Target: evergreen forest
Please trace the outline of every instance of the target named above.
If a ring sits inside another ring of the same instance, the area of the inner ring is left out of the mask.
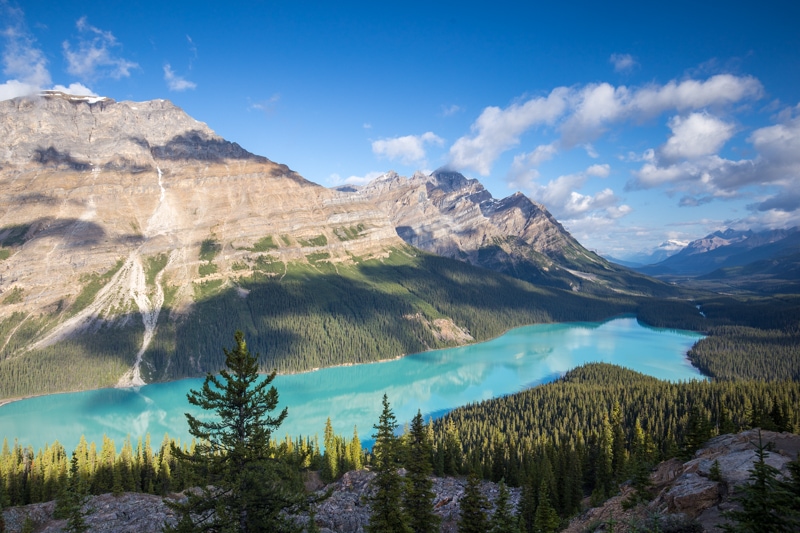
[[[607,364],[589,364],[572,370],[556,381],[501,398],[465,405],[427,423],[420,416],[401,434],[385,397],[384,413],[375,428],[375,448],[364,450],[358,433],[369,434],[369,428],[354,428],[353,435],[335,435],[329,421],[319,437],[270,436],[267,455],[298,472],[316,471],[326,481],[336,480],[349,470],[369,468],[377,473],[382,497],[371,502],[376,511],[373,531],[382,531],[381,523],[402,523],[401,531],[429,531],[436,518],[412,527],[405,510],[430,500],[429,475],[468,477],[463,532],[507,524],[505,531],[556,531],[590,501],[595,505],[618,493],[620,483],[631,483],[635,489],[630,506],[649,499],[648,474],[658,462],[674,457],[688,458],[710,437],[752,428],[800,433],[800,295],[736,296],[707,293],[659,298],[624,295],[612,299],[542,287],[438,257],[397,252],[382,262],[365,262],[333,272],[325,266],[287,268],[282,277],[258,276],[238,281],[249,293],[245,299],[233,288],[210,289],[195,305],[196,319],[174,319],[166,309],[159,319],[159,333],[145,357],[155,371],[150,379],[165,380],[223,369],[227,352],[219,350],[220,340],[240,328],[255,352],[266,353],[255,370],[286,372],[349,362],[362,362],[454,344],[429,326],[437,318],[449,318],[477,341],[491,338],[518,324],[566,321],[596,321],[622,314],[635,314],[640,322],[652,327],[689,329],[706,334],[687,355],[709,379],[682,383],[667,382]],[[0,506],[67,500],[76,485],[88,494],[139,492],[163,495],[212,483],[206,469],[186,466],[204,449],[205,439],[180,444],[166,435],[156,448],[148,436],[136,441],[88,443],[83,439],[73,451],[55,442],[38,451],[6,437],[0,452]],[[86,388],[111,383],[131,362],[117,355],[122,347],[129,354],[141,341],[142,331],[134,326],[107,325],[92,337],[32,351],[23,358],[10,356],[21,341],[18,333],[43,327],[49,319],[13,315],[0,324],[0,333],[7,341],[0,356],[0,397],[13,397],[40,391]],[[518,508],[482,501],[475,486],[483,478],[523,492]],[[400,466],[408,476],[400,485],[392,476]],[[66,364],[80,372],[55,372]],[[193,358],[175,358],[174,353],[193,353]]]

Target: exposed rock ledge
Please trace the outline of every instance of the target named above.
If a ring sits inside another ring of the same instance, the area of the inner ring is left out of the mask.
[[[125,493],[119,496],[108,494],[92,497],[86,506],[95,510],[86,520],[92,532],[149,533],[160,532],[165,521],[174,522],[174,513],[164,503],[161,497],[135,493]],[[333,488],[333,494],[316,506],[316,522],[322,533],[363,533],[370,516],[370,507],[364,498],[372,493],[371,481],[376,474],[362,470],[347,473],[338,481],[319,490],[317,494],[324,494],[329,488]],[[465,478],[434,478],[435,506],[437,514],[442,517],[442,532],[455,533],[457,529],[459,502],[464,493]],[[37,533],[60,533],[66,525],[66,520],[53,520],[54,502],[49,502],[8,509],[4,512],[7,530],[11,533],[20,532],[27,515],[35,522]],[[482,482],[482,491],[492,503],[499,493],[498,485],[488,482]],[[519,500],[520,489],[510,489],[512,503],[516,505]],[[308,520],[304,516],[299,520]]]
[[[651,475],[651,482],[657,495],[649,504],[626,511],[621,505],[631,491],[630,487],[624,487],[620,495],[610,499],[601,507],[590,509],[574,520],[565,531],[572,533],[588,531],[606,531],[601,526],[613,520],[615,532],[622,533],[635,530],[633,526],[643,524],[654,516],[659,515],[661,527],[683,523],[690,531],[722,532],[718,525],[725,522],[722,513],[735,507],[730,498],[736,494],[736,487],[746,482],[757,458],[756,450],[759,440],[758,430],[754,429],[737,434],[721,435],[710,440],[695,454],[694,458],[684,463],[677,459],[662,462]],[[787,464],[798,457],[800,450],[800,435],[761,431],[762,444],[772,443],[772,447],[765,459],[766,463],[776,468],[785,476],[789,476]],[[719,464],[721,481],[710,480],[709,473],[715,460]],[[694,529],[689,528],[689,524],[694,524]]]

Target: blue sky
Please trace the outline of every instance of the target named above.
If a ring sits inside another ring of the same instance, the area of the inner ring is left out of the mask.
[[[375,2],[271,2],[135,1],[98,3],[0,0],[1,100],[53,87],[125,100],[169,99],[225,138],[294,169],[309,180],[327,186],[363,182],[391,169],[403,175],[448,166],[482,182],[498,199],[519,190],[543,204],[588,248],[621,258],[652,249],[669,239],[686,242],[725,227],[762,229],[800,225],[800,3],[793,1],[733,2],[570,2],[566,7],[532,2],[406,2],[383,6]]]

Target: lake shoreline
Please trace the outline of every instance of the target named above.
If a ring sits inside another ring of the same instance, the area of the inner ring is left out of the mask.
[[[378,417],[381,396],[388,393],[398,420],[411,420],[416,413],[443,413],[463,405],[509,395],[556,379],[571,369],[592,362],[606,362],[669,381],[706,378],[686,359],[687,350],[703,335],[688,331],[658,331],[641,324],[632,316],[600,322],[534,324],[510,329],[503,335],[492,340],[458,347],[397,356],[364,364],[350,363],[278,376],[275,381],[282,405],[290,408],[291,417],[280,430],[289,435],[314,435],[331,419],[337,432],[344,434],[354,428],[369,428]],[[183,414],[194,409],[186,403],[186,394],[201,387],[204,379],[195,377],[131,388],[110,387],[60,396],[49,395],[27,402],[3,401],[10,406],[0,410],[0,433],[16,437],[35,447],[54,440],[71,443],[82,435],[95,442],[105,435],[116,441],[150,435],[168,434],[181,440],[189,439]]]
[[[597,322],[580,321],[568,322],[547,322],[527,324],[508,328],[498,335],[489,339],[442,348],[434,348],[409,354],[404,353],[393,357],[364,362],[352,362],[342,363],[300,371],[277,373],[278,376],[285,376],[306,374],[332,368],[339,368],[393,362],[412,355],[422,354],[468,346],[472,346],[493,341],[507,334],[516,329],[534,326],[587,323],[602,324],[615,320],[625,318],[634,318],[642,326],[668,330],[673,328],[657,328],[641,321],[635,313],[621,313]],[[107,389],[136,389],[140,386],[126,387],[109,386],[105,387],[80,389],[27,395],[19,397],[0,399],[0,408],[12,403],[39,397],[62,394],[69,394],[81,392],[97,391]],[[175,382],[187,379],[194,379],[204,377],[204,376],[186,376],[170,380],[148,382],[144,385]],[[688,360],[692,367],[696,368],[692,362]],[[707,334],[692,331],[705,336]],[[263,372],[267,376],[270,372]],[[703,375],[707,378],[712,377]]]

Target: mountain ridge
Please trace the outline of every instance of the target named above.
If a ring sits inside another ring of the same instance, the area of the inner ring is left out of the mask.
[[[708,275],[717,270],[744,266],[755,261],[776,259],[780,257],[800,250],[800,226],[791,228],[761,231],[728,229],[714,232],[705,237],[691,242],[680,252],[656,264],[639,267],[635,270],[654,276],[665,276],[669,275],[694,277]]]

